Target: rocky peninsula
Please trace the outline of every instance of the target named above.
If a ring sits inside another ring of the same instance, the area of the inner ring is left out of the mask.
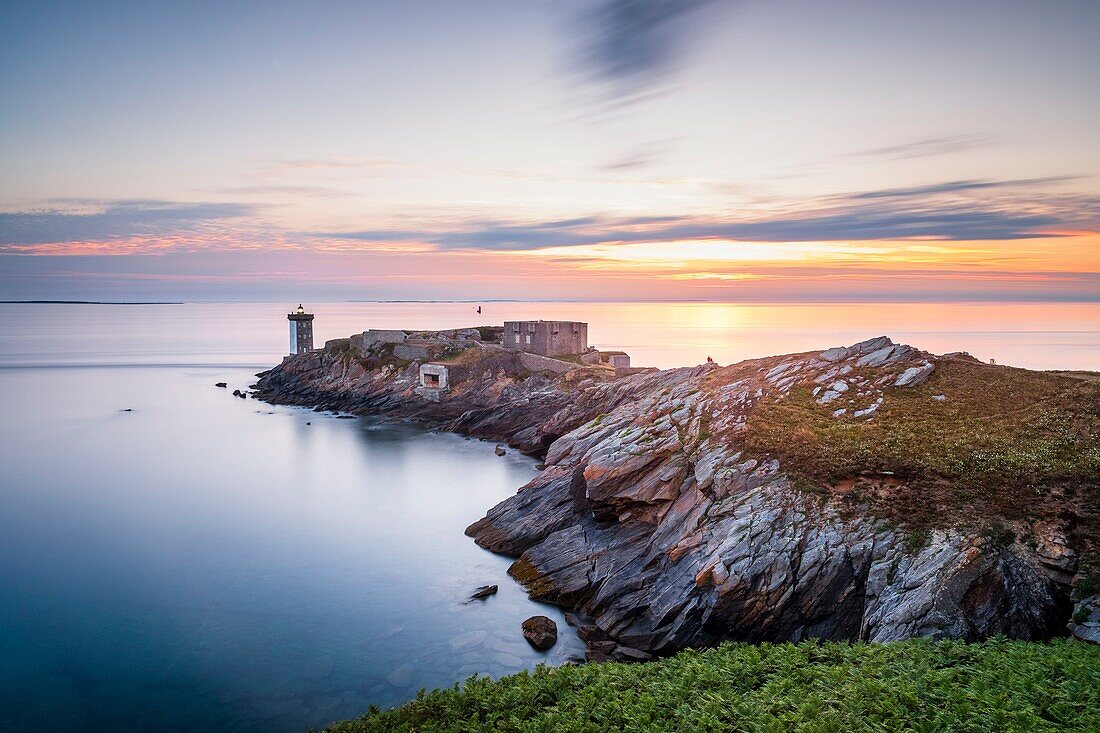
[[[568,359],[537,362],[495,344],[493,329],[409,333],[424,347],[418,352],[360,334],[290,358],[259,376],[254,395],[272,403],[425,422],[435,427],[503,443],[543,460],[541,474],[466,530],[480,546],[517,558],[509,571],[535,598],[573,609],[592,659],[642,660],[724,640],[773,641],[809,639],[889,641],[916,636],[976,640],[996,635],[1028,640],[1067,634],[1100,641],[1100,522],[1100,383],[1086,378],[985,364],[964,353],[934,355],[880,336],[849,346],[745,361],[661,370],[620,369]],[[447,390],[424,389],[420,367],[425,362],[447,368]]]

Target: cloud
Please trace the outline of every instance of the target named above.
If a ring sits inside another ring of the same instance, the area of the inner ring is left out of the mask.
[[[222,195],[245,196],[283,196],[331,199],[354,197],[354,193],[340,189],[324,186],[281,184],[274,184],[270,185],[259,185],[239,186],[201,189],[202,192]]]
[[[714,4],[714,0],[599,0],[595,4],[578,13],[574,26],[578,39],[578,64],[584,72],[597,81],[607,83],[614,98],[642,94],[671,71],[687,45],[692,29],[692,21],[701,9]]]
[[[332,157],[302,158],[283,158],[254,161],[255,175],[262,179],[279,179],[299,177],[333,179],[388,175],[400,170],[416,167],[381,158],[360,156],[336,156]]]
[[[1033,186],[1077,180],[1080,176],[1058,176],[1050,177],[997,181],[983,180],[971,180],[953,181],[917,187],[876,190],[853,195],[852,198],[859,199],[917,197],[922,197],[939,194],[946,194],[983,189],[991,189]]]
[[[244,217],[254,213],[255,206],[237,203],[186,203],[151,200],[122,200],[106,202],[82,199],[57,199],[48,203],[64,208],[50,208],[41,210],[0,213],[0,245],[29,245],[58,242],[101,241],[142,236],[168,235],[200,229],[211,223]]]
[[[894,145],[867,149],[849,153],[841,157],[901,159],[907,159],[940,155],[991,146],[995,141],[995,137],[987,133],[971,133],[920,139]]]
[[[601,166],[604,171],[618,172],[641,169],[652,166],[668,156],[676,140],[668,139],[650,141],[636,146],[623,155]]]
[[[1100,230],[1100,198],[1089,196],[1044,197],[1033,194],[1029,198],[943,199],[944,194],[977,192],[1024,186],[1029,181],[958,181],[913,188],[862,192],[803,204],[802,208],[750,218],[728,219],[673,216],[656,216],[632,218],[590,217],[560,221],[532,222],[483,221],[443,231],[388,230],[383,231],[327,232],[315,236],[364,241],[417,241],[443,249],[517,251],[586,245],[716,239],[762,242],[906,240],[929,239],[955,241],[1010,240],[1060,236],[1065,230]],[[1031,180],[1031,184],[1062,180],[1053,178]]]

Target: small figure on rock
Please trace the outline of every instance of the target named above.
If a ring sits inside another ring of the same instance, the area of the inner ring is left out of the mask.
[[[554,646],[557,640],[557,626],[553,620],[545,616],[538,615],[529,618],[522,623],[522,629],[523,635],[534,648],[540,650],[547,650]]]

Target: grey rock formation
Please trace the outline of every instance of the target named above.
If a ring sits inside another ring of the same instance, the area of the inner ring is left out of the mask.
[[[1041,525],[1014,533],[1031,541],[994,541],[976,527],[954,526],[934,531],[917,547],[904,526],[845,509],[832,499],[798,490],[777,460],[747,452],[742,442],[750,414],[760,404],[789,399],[794,389],[815,390],[836,421],[878,420],[885,401],[931,379],[939,358],[881,337],[845,347],[747,362],[723,369],[714,364],[621,376],[583,365],[562,374],[529,373],[512,353],[486,345],[439,403],[416,398],[417,364],[402,367],[367,353],[357,360],[323,352],[294,357],[260,377],[258,394],[272,401],[423,420],[467,434],[500,441],[544,458],[542,473],[466,530],[482,547],[518,558],[509,572],[537,599],[576,609],[592,621],[581,628],[592,658],[640,659],[728,639],[771,641],[816,638],[885,641],[920,636],[977,639],[996,634],[1026,639],[1047,638],[1063,629],[1070,611],[1069,588],[1078,560],[1061,527]]]
[[[1071,621],[1067,626],[1074,638],[1093,644],[1100,644],[1100,593],[1080,600],[1075,606]]]

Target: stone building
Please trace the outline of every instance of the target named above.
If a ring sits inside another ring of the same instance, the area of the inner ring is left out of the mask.
[[[313,336],[312,323],[315,314],[306,313],[303,305],[299,304],[298,308],[293,312],[288,314],[290,342],[289,346],[291,355],[301,354],[313,350]]]
[[[503,344],[505,348],[529,352],[546,356],[556,356],[580,354],[587,349],[587,323],[568,321],[539,321],[506,321],[504,325]]]

